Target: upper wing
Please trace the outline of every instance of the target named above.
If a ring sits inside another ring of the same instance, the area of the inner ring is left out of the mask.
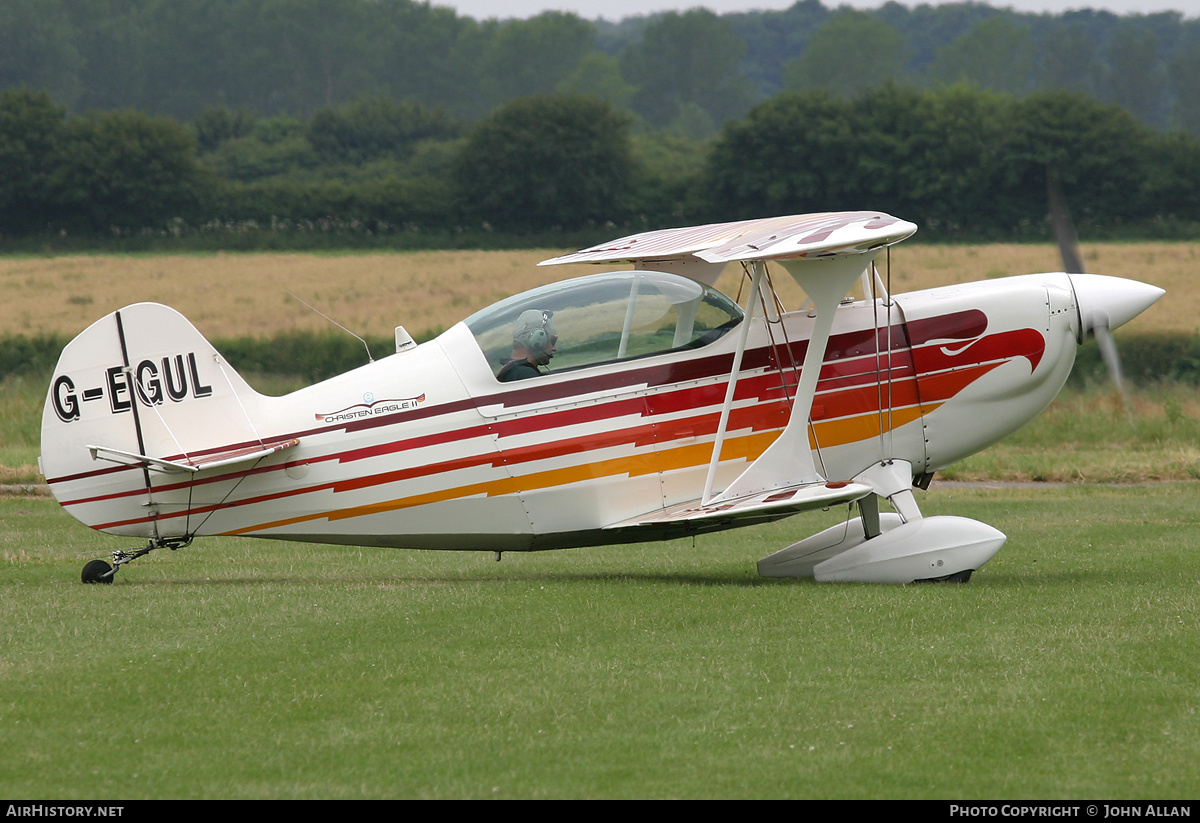
[[[678,264],[712,264],[718,271],[726,262],[764,260],[799,261],[865,253],[903,240],[917,231],[916,225],[884,213],[863,211],[821,213],[757,219],[644,232],[543,261],[543,266],[573,263],[631,263],[640,268],[678,270]]]

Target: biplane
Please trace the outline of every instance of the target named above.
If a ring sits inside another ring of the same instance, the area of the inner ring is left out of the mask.
[[[543,286],[490,305],[420,346],[398,327],[395,353],[281,397],[260,395],[177,311],[151,302],[129,305],[97,321],[65,347],[50,383],[43,419],[41,469],[58,503],[89,527],[143,543],[84,566],[84,582],[111,582],[117,569],[154,549],[184,547],[200,536],[225,535],[349,545],[505,553],[672,539],[772,521],[817,509],[846,508],[845,521],[781,549],[757,563],[761,575],[861,582],[965,581],[1001,548],[1006,536],[987,524],[961,516],[922,516],[915,491],[927,488],[935,472],[1004,438],[1039,414],[1064,386],[1080,342],[1129,321],[1156,301],[1163,290],[1129,279],[1063,272],[1022,275],[903,294],[890,294],[878,255],[916,232],[916,225],[880,212],[841,212],[779,217],[645,232],[545,261],[544,266],[584,263],[625,266]],[[730,263],[742,268],[746,295],[742,304],[714,288],[718,276]],[[807,299],[797,310],[782,311],[774,280],[791,275]]]

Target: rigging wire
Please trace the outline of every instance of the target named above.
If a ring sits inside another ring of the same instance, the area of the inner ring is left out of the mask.
[[[894,373],[893,364],[892,333],[892,311],[893,307],[891,273],[891,249],[889,245],[886,250],[886,274],[887,282],[886,286],[887,300],[886,304],[887,312],[887,341],[888,363],[888,452],[889,456],[894,454],[894,430],[893,411],[894,407],[893,378]]]
[[[797,366],[780,310],[781,306],[776,295],[769,266],[764,263],[764,272],[767,288],[771,293],[777,317],[772,321],[770,309],[767,304],[767,297],[764,291],[760,290],[759,297],[761,306],[764,313],[771,351],[775,362],[775,368],[781,380],[781,389],[790,412],[793,406],[793,400],[784,370],[785,365],[773,326],[779,326],[784,341],[783,350],[790,362],[794,380],[798,383]]]
[[[880,300],[877,288],[879,284],[877,272],[873,260],[871,266],[871,292],[875,346],[875,350],[877,406],[877,420],[879,443],[881,458],[886,458],[888,454],[884,437],[884,411],[882,368],[879,336],[880,332],[879,312]]]
[[[222,510],[228,500],[240,486],[246,478],[253,474],[260,464],[268,455],[264,455],[256,460],[249,468],[241,472],[241,476],[237,478],[236,482],[218,502],[212,505],[210,510],[197,525],[195,531],[190,534],[195,535],[215,513]],[[191,494],[189,489],[189,503],[188,520],[190,524],[191,508]]]
[[[875,335],[875,353],[877,381],[878,429],[881,458],[888,461],[894,453],[894,374],[895,370],[893,340],[893,307],[891,275],[891,247],[886,248],[885,268],[886,285],[882,282],[876,266],[872,263],[871,289]],[[881,328],[879,316],[880,304],[885,310],[886,316]],[[883,290],[882,298],[878,290],[881,286]],[[880,340],[881,332],[885,338],[884,342]],[[886,388],[886,400],[884,394]]]

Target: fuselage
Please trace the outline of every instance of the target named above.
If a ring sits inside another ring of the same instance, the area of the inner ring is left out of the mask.
[[[153,474],[133,466],[89,466],[87,461],[46,469],[54,495],[78,518],[102,531],[141,537],[220,534],[364,545],[499,551],[553,549],[687,534],[685,527],[615,533],[604,528],[652,510],[699,498],[704,488],[738,337],[727,333],[697,345],[585,364],[509,385],[496,379],[496,364],[467,324],[459,324],[432,341],[280,398],[242,392],[236,403],[260,439],[298,439],[298,445],[255,462],[180,474]],[[1069,374],[1082,331],[1076,297],[1068,274],[1044,274],[1000,279],[845,304],[838,308],[811,412],[810,443],[824,478],[849,481],[884,459],[907,460],[916,474],[931,473],[996,442],[1032,419],[1052,401]],[[790,403],[814,320],[803,310],[751,323],[715,477],[716,488],[725,487],[778,436],[792,413]],[[222,378],[202,356],[193,376],[197,385],[210,386]],[[230,434],[221,448],[251,443],[243,434]],[[143,396],[145,427],[157,412]],[[560,322],[559,335],[568,339],[572,329]]]

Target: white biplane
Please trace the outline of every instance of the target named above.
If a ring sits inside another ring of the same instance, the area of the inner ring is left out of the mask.
[[[159,547],[180,548],[199,536],[230,535],[350,545],[496,552],[542,550],[677,538],[782,518],[810,510],[847,506],[847,520],[760,560],[760,574],[864,582],[964,581],[999,550],[1006,536],[984,523],[958,516],[922,517],[913,488],[926,488],[935,472],[1000,440],[1042,412],[1063,386],[1084,337],[1124,324],[1157,301],[1163,290],[1127,279],[1061,272],[1025,275],[892,296],[874,260],[881,251],[916,232],[916,225],[876,211],[792,216],[646,232],[541,263],[631,264],[631,270],[585,276],[531,290],[482,310],[430,341],[417,346],[398,328],[397,353],[288,395],[270,398],[253,390],[187,320],[166,306],[144,302],[118,310],[87,328],[64,349],[49,388],[42,427],[42,471],[55,497],[71,514],[94,529],[147,542],[86,565],[84,582],[110,582],[119,567]],[[772,260],[788,271],[809,299],[799,311],[779,312],[767,265]],[[730,262],[742,265],[750,283],[745,308],[713,288],[719,273]],[[528,379],[509,380],[513,360]]]

